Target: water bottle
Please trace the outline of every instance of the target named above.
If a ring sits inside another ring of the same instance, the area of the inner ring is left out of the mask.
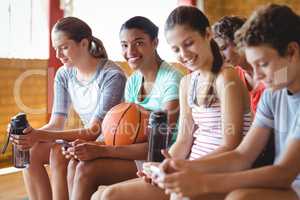
[[[169,138],[168,128],[167,117],[167,113],[163,111],[152,111],[149,118],[148,131],[148,156],[147,160],[150,162],[160,162],[164,160],[164,158],[161,152],[162,149],[166,149],[168,148]]]
[[[29,166],[30,162],[30,157],[29,150],[21,150],[17,149],[16,145],[13,145],[13,152],[12,150],[13,156],[13,163],[14,167],[19,168],[26,168]],[[29,126],[28,122],[26,118],[26,114],[22,113],[19,113],[19,114],[12,118],[10,123],[11,127],[10,126],[10,131],[9,135],[13,134],[18,135],[24,135],[23,130]]]

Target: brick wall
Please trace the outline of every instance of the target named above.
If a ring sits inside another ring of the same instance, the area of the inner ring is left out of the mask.
[[[208,17],[209,17],[211,24],[212,24],[223,16],[229,15],[233,15],[244,16],[246,17],[250,15],[258,6],[270,3],[284,4],[289,6],[295,11],[299,14],[300,14],[300,0],[204,0],[204,10]]]
[[[47,60],[37,60],[5,59],[0,59],[0,144],[2,145],[6,135],[6,127],[10,120],[10,118],[19,112],[24,111],[28,114],[28,119],[33,127],[39,127],[46,123],[46,112],[41,111],[46,108],[47,102],[47,89],[46,80]],[[10,147],[5,155],[0,155],[0,166],[6,165],[11,156]],[[33,113],[35,112],[43,112],[41,113]]]

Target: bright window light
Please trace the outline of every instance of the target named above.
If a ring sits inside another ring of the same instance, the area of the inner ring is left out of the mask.
[[[110,58],[115,61],[122,61],[124,60],[121,54],[121,49],[119,39],[119,31],[121,26],[125,21],[134,16],[140,15],[148,18],[156,24],[159,28],[159,41],[158,52],[163,59],[170,62],[176,60],[164,37],[164,31],[163,29],[165,21],[170,12],[177,6],[177,0],[129,0],[125,1],[91,0],[73,0],[73,10],[72,15],[80,18],[87,22],[92,28],[94,36],[102,40]]]
[[[49,36],[48,29],[48,0],[0,0],[0,22],[1,26],[0,37],[0,58],[33,58],[46,59],[49,57],[48,48],[48,40]]]

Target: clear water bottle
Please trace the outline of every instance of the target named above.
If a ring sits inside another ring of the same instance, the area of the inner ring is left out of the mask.
[[[167,113],[163,111],[153,111],[150,115],[149,119],[148,130],[148,159],[146,159],[150,162],[160,162],[164,160],[164,158],[160,151],[163,149],[167,149],[168,147],[169,142],[170,138],[168,128],[167,117]]]
[[[24,135],[23,130],[29,126],[28,122],[26,118],[26,114],[22,113],[19,113],[19,114],[12,118],[10,124],[10,131],[9,135],[13,134],[18,135]],[[30,157],[29,150],[21,150],[17,149],[16,145],[13,145],[13,163],[14,167],[19,168],[26,168],[29,166],[30,162]]]

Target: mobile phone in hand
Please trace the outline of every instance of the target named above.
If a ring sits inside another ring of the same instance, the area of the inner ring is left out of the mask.
[[[65,150],[73,145],[70,144],[70,143],[64,140],[60,139],[56,140],[55,139],[55,143],[61,145],[63,147],[64,147]]]
[[[160,179],[161,179],[165,176],[165,172],[162,171],[159,167],[154,165],[151,165],[143,168],[143,172],[148,176],[153,177]]]

